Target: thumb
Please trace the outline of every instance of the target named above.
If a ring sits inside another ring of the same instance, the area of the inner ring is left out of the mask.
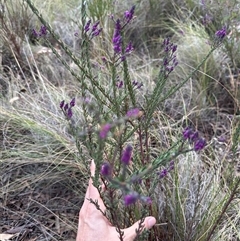
[[[130,227],[123,230],[124,234],[124,241],[130,241],[134,240],[137,234],[136,235],[136,231],[139,227],[140,220],[139,220]],[[154,217],[150,216],[145,218],[143,224],[142,222],[143,227],[141,233],[145,230],[149,230],[150,229],[155,225],[156,221],[156,219]]]

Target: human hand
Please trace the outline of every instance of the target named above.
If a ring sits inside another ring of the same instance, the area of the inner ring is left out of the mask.
[[[104,212],[106,209],[98,191],[93,185],[92,179],[90,178],[88,187],[86,193],[84,202],[79,214],[79,221],[78,228],[77,237],[76,241],[115,241],[119,240],[119,233],[117,232],[115,227],[110,224],[106,217],[104,217],[102,213],[96,208],[94,204],[90,203],[90,199],[98,202],[100,209]],[[133,241],[137,234],[135,230],[139,228],[139,221],[130,227],[122,230],[124,233],[123,241]],[[143,227],[142,231],[147,230],[153,227],[156,222],[156,218],[149,216],[151,217],[146,217],[143,223]],[[96,166],[93,160],[90,167],[91,176],[94,176]]]

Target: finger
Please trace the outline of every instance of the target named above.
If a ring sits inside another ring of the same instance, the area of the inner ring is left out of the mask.
[[[90,172],[92,177],[96,176],[95,175],[96,166],[94,160],[92,159],[90,167]]]
[[[135,222],[132,226],[128,228],[123,230],[124,234],[124,241],[131,241],[135,239],[137,235],[136,232],[137,229],[139,229],[139,223],[140,221]],[[156,223],[156,219],[154,217],[150,216],[148,217],[146,217],[142,225],[143,225],[143,227],[141,231],[141,234],[144,230],[148,230],[152,228]]]
[[[89,180],[89,184],[85,195],[85,199],[83,205],[81,209],[81,212],[84,212],[86,209],[88,213],[97,211],[97,212],[101,213],[96,209],[95,205],[94,205],[90,203],[90,199],[92,199],[94,202],[97,201],[99,206],[102,211],[105,211],[106,209],[105,205],[104,205],[99,193],[99,192],[96,187],[93,186],[93,182],[91,177]],[[95,173],[96,166],[93,160],[92,161],[90,167],[91,176],[94,177]]]

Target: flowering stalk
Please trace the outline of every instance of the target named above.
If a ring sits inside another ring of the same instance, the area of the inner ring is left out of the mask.
[[[112,81],[109,89],[105,90],[103,85],[93,75],[91,67],[89,49],[89,41],[100,34],[102,30],[99,26],[99,21],[92,24],[91,20],[85,21],[82,31],[83,39],[81,57],[81,61],[59,40],[60,45],[77,65],[82,72],[80,76],[73,74],[81,83],[82,98],[85,99],[88,91],[96,100],[96,106],[101,110],[97,110],[92,117],[93,121],[89,124],[87,117],[92,114],[86,110],[83,103],[84,114],[87,125],[94,123],[96,125],[86,132],[83,142],[90,158],[95,158],[98,172],[94,178],[94,185],[98,187],[99,173],[107,190],[104,200],[104,194],[102,193],[105,205],[110,211],[113,224],[117,226],[122,240],[123,235],[120,228],[121,222],[116,218],[118,214],[118,199],[121,195],[122,204],[127,207],[132,211],[134,207],[138,208],[140,203],[150,206],[148,212],[152,212],[151,206],[152,204],[150,188],[151,188],[151,178],[156,175],[156,171],[163,165],[168,166],[158,173],[159,177],[158,181],[166,176],[173,170],[178,156],[194,150],[198,152],[206,146],[206,142],[203,138],[199,137],[199,133],[188,127],[184,130],[182,139],[180,140],[168,150],[153,160],[151,160],[148,142],[149,138],[148,134],[150,127],[153,114],[158,104],[177,91],[200,67],[206,60],[217,45],[215,45],[209,54],[199,65],[193,72],[191,76],[172,89],[162,97],[164,87],[169,76],[174,70],[178,63],[176,56],[177,49],[177,45],[172,43],[168,37],[163,42],[164,58],[159,73],[159,77],[154,90],[147,101],[143,105],[144,112],[140,111],[136,99],[136,90],[141,88],[143,84],[138,82],[138,80],[131,81],[128,69],[127,58],[134,50],[132,42],[124,43],[124,27],[131,22],[134,17],[135,6],[125,12],[123,18],[115,21],[114,32],[112,39],[113,56],[110,61],[103,57],[103,62],[111,67]],[[60,106],[67,120],[72,120],[74,114],[72,109],[75,105],[75,98],[68,103],[61,101]],[[45,36],[48,32],[58,39],[54,34],[50,26],[44,24],[41,28],[39,32],[33,31],[38,36]],[[220,43],[224,38],[226,34],[226,29],[222,29],[216,33],[216,43]],[[118,71],[119,66],[123,66],[123,79],[119,78]],[[139,134],[139,141],[132,138],[137,130]],[[76,127],[75,135],[76,139],[80,136]],[[140,144],[141,153],[139,155],[137,147]],[[91,82],[88,84],[84,83],[86,78]],[[141,186],[142,181],[146,186]],[[104,123],[101,127],[98,123]],[[116,128],[120,134],[116,134]],[[41,20],[41,16],[36,13]],[[189,149],[189,144],[193,147]],[[131,144],[125,145],[126,142]],[[127,212],[125,208],[123,212]],[[129,212],[131,216],[133,212]],[[136,162],[139,160],[140,164]]]
[[[217,31],[215,35],[216,35],[218,39],[217,44],[213,44],[211,50],[209,52],[203,59],[186,79],[179,84],[174,87],[168,91],[168,92],[164,97],[160,99],[160,102],[162,102],[166,100],[168,98],[173,94],[177,92],[184,84],[188,82],[201,67],[211,55],[219,46],[219,45],[224,39],[226,35],[226,28],[225,30],[221,29],[223,30]],[[220,40],[222,41],[219,41]]]

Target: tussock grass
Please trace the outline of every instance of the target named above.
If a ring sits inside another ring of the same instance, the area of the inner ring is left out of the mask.
[[[166,224],[165,230],[167,230],[164,236],[166,240],[172,240],[176,239],[181,240],[206,240],[208,231],[212,228],[215,222],[215,218],[221,213],[227,193],[222,187],[220,180],[220,167],[217,171],[210,167],[208,171],[198,155],[190,155],[184,158],[180,159],[177,167],[177,171],[161,184],[161,188],[162,192],[158,193],[160,197],[160,205],[159,210],[164,210],[161,215],[162,221],[167,220],[172,220]],[[211,240],[219,240],[212,236]]]

